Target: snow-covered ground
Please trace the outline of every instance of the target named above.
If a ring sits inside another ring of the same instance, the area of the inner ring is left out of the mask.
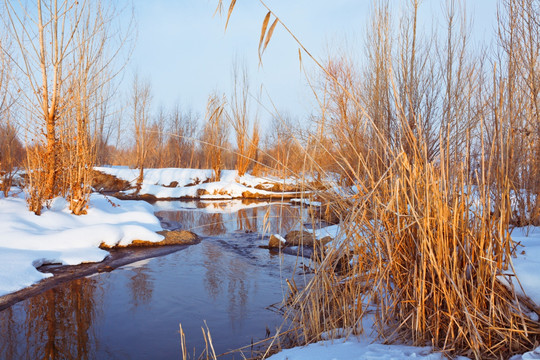
[[[518,245],[516,251],[518,256],[512,262],[518,279],[526,295],[540,308],[540,227],[531,227],[527,228],[518,228],[513,230],[511,237]],[[521,286],[514,281],[515,288],[521,293]]]
[[[23,192],[16,195],[5,198],[0,194],[0,296],[25,288],[51,275],[39,272],[35,268],[46,263],[58,263],[68,265],[74,265],[86,262],[100,262],[107,256],[108,252],[99,248],[101,242],[110,246],[119,245],[127,245],[136,239],[156,242],[164,238],[155,232],[162,229],[159,221],[154,215],[152,206],[142,201],[122,201],[97,194],[92,194],[87,215],[77,216],[71,214],[66,201],[62,198],[53,199],[48,209],[44,209],[40,217],[28,211]]]
[[[417,347],[401,345],[386,345],[374,342],[368,337],[359,338],[352,337],[348,339],[343,338],[335,340],[324,341],[312,344],[305,347],[300,347],[284,350],[268,358],[268,360],[354,360],[378,359],[383,360],[411,359],[438,360],[445,358],[439,353],[433,353],[431,348],[427,347]]]
[[[347,337],[342,329],[337,329],[334,334],[323,335],[327,340],[301,347],[284,350],[268,358],[270,360],[356,360],[376,359],[387,360],[410,359],[435,360],[447,359],[440,353],[434,352],[431,347],[419,347],[404,345],[386,345],[376,341],[374,337],[374,316],[368,315],[362,319],[362,327],[364,331],[363,335],[357,336],[351,335]],[[331,338],[338,336],[337,340]],[[340,333],[344,336],[339,338]]]
[[[386,360],[417,359],[428,360],[436,360],[449,359],[442,354],[435,352],[429,347],[418,347],[403,345],[387,345],[375,342],[371,337],[367,336],[343,338],[318,342],[304,347],[300,347],[284,350],[268,358],[268,360],[367,360]],[[510,360],[527,360],[540,359],[540,346],[536,349],[521,355],[516,355],[510,358]],[[458,357],[457,360],[466,360],[466,357]]]
[[[282,180],[270,177],[255,177],[248,174],[239,177],[237,170],[221,170],[221,180],[217,182],[209,182],[213,174],[212,170],[172,168],[164,169],[145,169],[143,183],[139,192],[140,195],[152,195],[160,199],[183,198],[218,199],[225,199],[242,198],[245,191],[262,197],[272,195],[276,192],[266,191],[264,187],[270,188],[276,183],[290,185],[292,180]],[[140,170],[116,166],[114,167],[95,167],[96,170],[130,182],[134,187]],[[256,185],[260,189],[255,189]]]

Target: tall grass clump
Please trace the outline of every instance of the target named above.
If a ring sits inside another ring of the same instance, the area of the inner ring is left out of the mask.
[[[521,304],[514,288],[506,286],[505,274],[511,274],[512,241],[508,230],[509,206],[508,188],[499,189],[485,181],[485,173],[477,172],[474,186],[468,179],[464,168],[455,169],[450,176],[447,167],[425,162],[418,156],[412,158],[400,151],[381,179],[365,184],[353,198],[329,197],[337,212],[350,211],[343,224],[342,244],[331,250],[320,264],[312,281],[297,297],[292,307],[292,317],[302,328],[302,340],[308,342],[320,339],[320,334],[334,329],[345,328],[351,333],[362,332],[362,318],[373,313],[380,336],[387,341],[410,342],[419,345],[431,344],[437,348],[477,358],[498,358],[530,348],[538,341],[540,326],[524,314],[530,310]],[[504,198],[495,208],[490,196],[494,191]]]

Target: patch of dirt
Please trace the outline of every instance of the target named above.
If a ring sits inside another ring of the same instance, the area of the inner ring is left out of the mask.
[[[250,199],[269,200],[269,199],[282,200],[291,199],[300,196],[300,193],[281,193],[263,194],[255,193],[248,191],[244,191],[242,194],[242,198],[246,199]]]
[[[150,194],[130,194],[119,193],[115,193],[110,195],[120,200],[142,200],[150,203],[154,203],[158,201],[158,200],[162,200],[164,199],[159,199],[155,196]]]
[[[205,189],[200,189],[202,188],[198,189],[197,189],[196,193],[198,197],[202,196],[211,194]]]
[[[106,174],[97,170],[93,170],[92,175],[92,181],[91,186],[95,189],[100,192],[117,192],[127,190],[131,187],[130,183],[126,180],[122,180],[112,175]]]
[[[161,231],[158,231],[158,234],[162,235],[166,238],[159,242],[153,242],[142,240],[133,240],[131,244],[124,246],[116,246],[112,248],[123,248],[146,247],[158,247],[162,246],[183,245],[191,245],[199,243],[201,241],[198,235],[190,231],[184,230],[165,230]],[[112,249],[110,247],[104,244],[101,244],[100,248],[107,249]]]
[[[164,185],[164,187],[174,188],[178,187],[178,183],[179,185],[178,181],[173,181],[168,185]]]

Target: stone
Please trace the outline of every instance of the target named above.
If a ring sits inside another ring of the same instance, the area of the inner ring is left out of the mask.
[[[245,191],[243,192],[242,193],[242,197],[246,199],[256,199],[262,196],[259,195],[261,194],[255,193],[250,192],[252,191]]]
[[[174,245],[190,245],[195,244],[200,242],[200,239],[198,235],[190,231],[184,230],[174,230],[170,231],[165,230],[156,232],[166,238],[158,242],[152,242],[144,240],[133,240],[132,243],[126,246],[115,246],[118,247],[152,247]],[[109,249],[110,247],[102,243],[100,247],[105,249]]]
[[[131,187],[129,181],[122,180],[118,178],[113,175],[108,174],[95,170],[92,171],[91,186],[96,190],[102,192],[115,192],[127,190]]]
[[[333,241],[333,238],[329,236],[326,236],[322,238],[317,240],[317,243],[319,243],[323,245],[327,245],[329,243]]]
[[[157,232],[165,237],[165,239],[157,243],[159,245],[189,245],[194,244],[200,242],[200,239],[198,235],[190,231],[184,230],[174,230],[170,231],[165,230]]]
[[[334,240],[330,236],[326,236],[320,239],[316,239],[312,233],[305,231],[299,231],[295,230],[288,233],[285,237],[286,242],[286,246],[309,246],[311,247],[315,245],[319,245],[324,246]]]
[[[285,238],[287,246],[313,246],[314,242],[314,235],[306,231],[303,231],[293,230],[286,235]]]
[[[286,246],[286,241],[283,237],[278,234],[274,234],[276,235],[271,235],[269,240],[268,247],[269,248],[273,249],[274,248],[281,248]]]

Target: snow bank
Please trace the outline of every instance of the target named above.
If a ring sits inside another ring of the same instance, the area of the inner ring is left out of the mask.
[[[417,347],[401,345],[385,345],[378,343],[370,343],[369,339],[365,337],[358,339],[352,337],[347,340],[341,339],[330,341],[323,341],[303,347],[298,347],[285,350],[268,358],[268,360],[322,360],[331,359],[335,360],[372,359],[415,359],[436,360],[445,359],[441,353],[433,353],[430,347]]]
[[[433,352],[432,348],[428,347],[418,347],[403,345],[387,345],[375,342],[368,337],[364,336],[358,339],[353,337],[346,339],[344,338],[335,340],[323,341],[303,347],[298,347],[284,350],[268,358],[268,360],[325,360],[329,359],[336,360],[363,360],[368,359],[391,360],[412,359],[435,360],[449,359],[441,353]],[[510,360],[527,360],[540,359],[540,346],[534,350],[520,355],[511,356]],[[458,357],[457,360],[467,360],[470,358],[464,357]]]
[[[540,275],[539,271],[540,267],[540,227],[531,227],[529,228],[516,228],[512,233],[512,239],[519,244],[516,251],[518,256],[513,260],[513,264],[516,274],[525,293],[536,305],[540,307]],[[518,293],[523,293],[518,283],[514,281],[514,285]]]
[[[243,193],[247,191],[262,197],[266,196],[275,195],[275,192],[254,188],[259,185],[283,183],[283,180],[264,177],[255,177],[248,174],[239,177],[237,170],[222,170],[220,182],[209,182],[213,174],[212,170],[200,169],[165,168],[163,169],[145,169],[143,182],[139,194],[144,195],[152,195],[161,199],[184,198],[217,199],[226,199],[241,198]],[[134,187],[140,170],[123,167],[95,167],[96,170],[130,182]]]
[[[153,214],[153,206],[141,201],[122,201],[112,198],[108,199],[101,195],[93,194],[90,200],[90,207],[87,215],[79,216],[72,215],[68,208],[68,204],[63,198],[57,198],[50,203],[49,209],[44,209],[42,215],[38,216],[28,211],[23,197],[0,198],[0,296],[16,291],[33,284],[52,275],[41,273],[35,268],[47,263],[58,263],[66,265],[74,265],[86,262],[101,262],[109,253],[99,248],[101,242],[110,246],[119,245],[127,245],[136,239],[157,242],[164,238],[155,232],[162,229],[159,221]]]
[[[316,239],[321,239],[325,237],[331,237],[332,239],[336,239],[340,235],[341,227],[338,223],[337,225],[331,225],[329,226],[316,229],[305,229],[305,231],[312,233],[314,233]]]
[[[178,183],[177,187],[183,187],[190,184],[197,184],[206,181],[212,177],[212,170],[203,169],[164,168],[166,169],[144,169],[144,179],[143,184],[149,184],[167,186],[175,181]],[[120,179],[128,181],[135,185],[139,174],[139,169],[132,169],[125,167],[115,166],[113,167],[95,167],[95,170],[114,176]]]

